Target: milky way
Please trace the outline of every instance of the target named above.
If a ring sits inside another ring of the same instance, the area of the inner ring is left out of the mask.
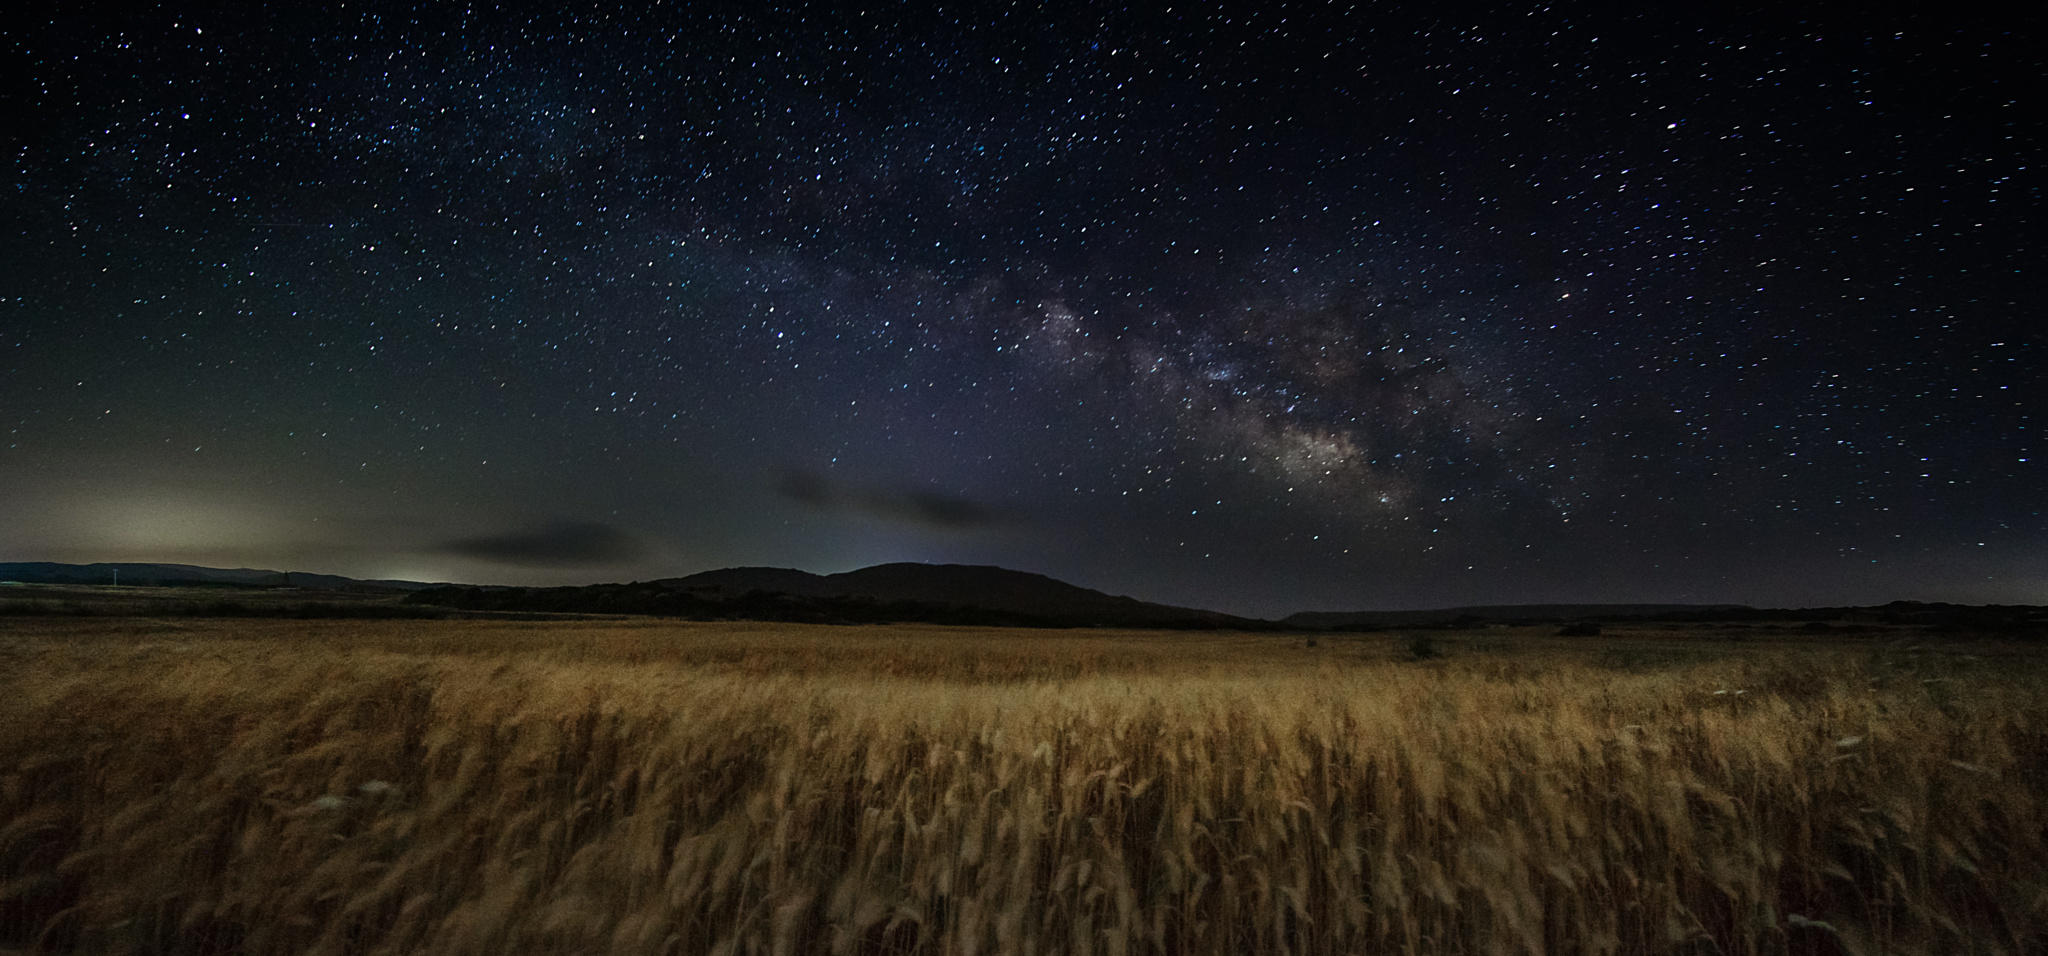
[[[0,27],[20,68],[4,105],[12,169],[0,337],[0,477],[19,504],[0,520],[0,558],[177,560],[505,582],[648,579],[744,562],[831,571],[893,559],[998,563],[1145,597],[1243,611],[1555,600],[1682,600],[1812,604],[1911,597],[2048,602],[2040,310],[2040,22],[1526,7],[1474,19],[1366,7],[684,6],[643,14],[555,5],[367,5],[325,10],[251,7],[46,10]]]

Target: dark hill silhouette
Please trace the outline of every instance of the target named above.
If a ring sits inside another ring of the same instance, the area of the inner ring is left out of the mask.
[[[648,582],[545,588],[463,586],[243,568],[227,569],[163,563],[108,563],[0,562],[0,582],[61,586],[113,584],[116,570],[122,585],[215,589],[236,599],[183,608],[205,613],[283,616],[439,616],[448,608],[487,612],[554,612],[663,615],[701,619],[748,619],[845,623],[914,622],[984,625],[1329,631],[1482,626],[1494,624],[1717,622],[1737,626],[1803,621],[1808,629],[1842,626],[1909,626],[1933,632],[2010,634],[2048,641],[2048,607],[1903,601],[1860,607],[1759,608],[1732,604],[1539,604],[1394,611],[1303,612],[1272,622],[1115,596],[1030,573],[985,566],[896,563],[825,576],[788,568],[740,567]],[[234,597],[237,588],[274,592],[266,599]],[[307,603],[323,593],[342,595],[342,604]],[[34,610],[35,601],[23,599],[0,611]],[[410,608],[390,602],[400,596]]]
[[[819,597],[836,593],[821,586],[826,577],[795,569],[768,567],[736,567],[703,572],[680,578],[665,579],[651,583],[702,594],[714,598],[738,597],[753,592]]]
[[[732,568],[649,582],[566,588],[437,588],[418,592],[407,600],[470,609],[662,614],[686,617],[855,622],[917,622],[1065,627],[1259,628],[1271,623],[1209,611],[1155,604],[1075,586],[1041,575],[986,566],[898,563],[827,575],[777,568]]]
[[[1739,605],[1647,604],[1533,604],[1477,606],[1421,610],[1373,611],[1299,612],[1282,619],[1281,623],[1291,628],[1315,630],[1346,630],[1397,627],[1431,627],[1464,625],[1549,623],[1562,621],[1691,620],[1718,620],[1733,615],[1753,614],[1754,609]]]
[[[1475,627],[1497,624],[1521,625],[1567,623],[1709,623],[1747,625],[1769,622],[1804,622],[1809,629],[1822,629],[1833,623],[1850,626],[1901,625],[1943,632],[2009,633],[2048,637],[2048,607],[2024,605],[1962,605],[1934,602],[1895,601],[1884,605],[1765,608],[1728,604],[1558,604],[1486,606],[1406,611],[1300,612],[1282,619],[1279,626],[1297,630],[1372,630],[1392,628]]]
[[[0,581],[41,584],[172,586],[286,587],[338,591],[410,591],[434,586],[412,581],[356,579],[337,575],[242,568],[224,569],[178,564],[129,562],[78,564],[43,562],[0,562]]]

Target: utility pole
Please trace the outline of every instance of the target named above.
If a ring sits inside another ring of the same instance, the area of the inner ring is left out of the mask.
[[[120,573],[117,566],[112,569],[113,583],[112,581],[114,587],[118,587],[119,583],[118,578]]]

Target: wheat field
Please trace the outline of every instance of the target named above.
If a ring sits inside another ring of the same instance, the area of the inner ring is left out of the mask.
[[[0,951],[113,953],[2040,953],[2048,946],[2048,667],[2025,645],[1907,644],[1899,637],[1729,643],[1702,632],[1614,634],[1584,642],[1515,631],[1438,638],[1441,659],[1415,660],[1405,635],[1289,636],[624,622],[22,620],[0,623]]]

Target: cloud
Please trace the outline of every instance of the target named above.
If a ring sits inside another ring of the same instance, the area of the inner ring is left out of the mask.
[[[998,524],[1009,520],[1008,512],[968,498],[922,489],[892,489],[855,486],[836,482],[815,472],[792,468],[784,470],[776,484],[777,492],[787,499],[822,509],[863,514],[906,523],[945,529],[964,529]]]
[[[567,567],[612,564],[643,558],[648,553],[646,545],[636,537],[604,523],[565,521],[510,533],[462,538],[441,543],[431,550],[438,553],[524,567]]]
[[[786,469],[777,482],[777,491],[788,499],[807,504],[824,506],[831,504],[835,497],[831,483],[818,473],[797,469]]]
[[[890,495],[878,496],[869,503],[878,513],[891,513],[906,520],[942,527],[968,527],[992,524],[1001,521],[1004,516],[999,510],[965,498],[926,491],[911,491]]]

